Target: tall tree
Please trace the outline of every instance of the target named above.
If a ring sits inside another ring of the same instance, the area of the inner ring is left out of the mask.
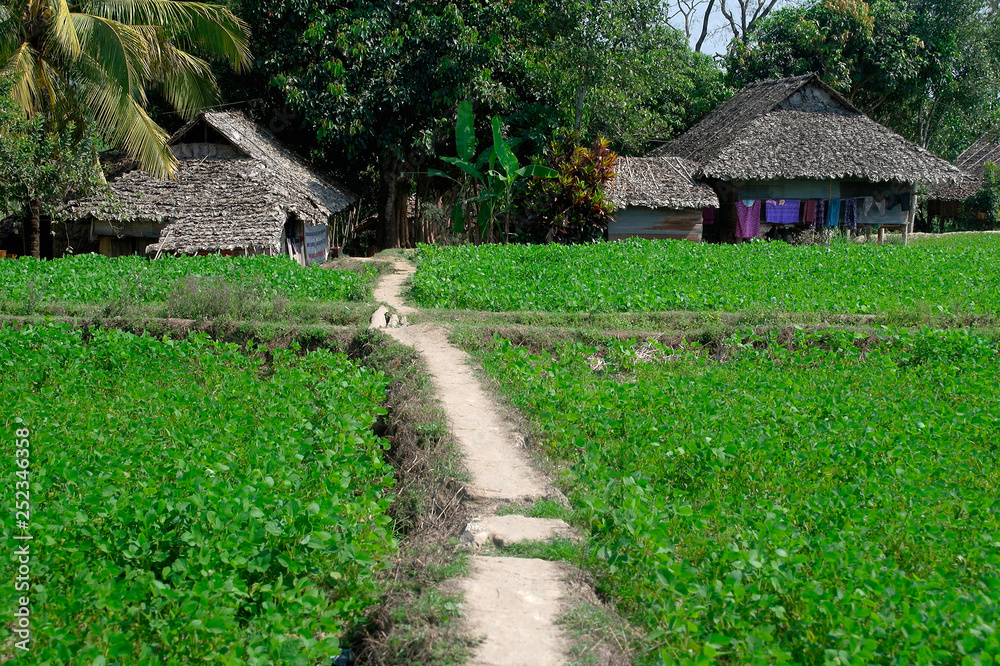
[[[96,154],[93,132],[85,130],[78,132],[72,123],[56,131],[51,131],[45,118],[39,114],[29,120],[14,104],[10,96],[11,82],[0,76],[0,217],[25,217],[27,229],[39,229],[43,205],[60,205],[70,194],[85,195],[98,188],[101,181],[99,169],[95,160]],[[40,239],[38,233],[26,236],[26,253],[37,258],[40,254]]]
[[[560,126],[573,129],[587,143],[604,136],[621,152],[642,152],[651,138],[671,135],[700,115],[702,100],[714,105],[724,91],[721,74],[709,58],[691,52],[684,34],[669,25],[669,8],[659,0],[619,0],[613,3],[596,0],[549,1],[526,24],[530,33],[524,52],[526,74],[534,89],[543,91],[542,98],[560,112]]]
[[[733,37],[733,43],[741,42],[745,43],[759,22],[765,19],[778,5],[779,0],[720,0],[719,10],[726,20]],[[709,17],[706,13],[706,26]]]
[[[257,71],[270,85],[280,90],[285,102],[298,114],[325,154],[338,170],[359,173],[373,166],[378,173],[375,193],[383,246],[407,245],[405,219],[408,175],[420,167],[438,139],[448,135],[459,100],[480,97],[472,92],[490,87],[488,67],[495,47],[487,37],[497,9],[472,3],[390,3],[366,0],[346,5],[336,0],[318,0],[307,4],[289,0],[266,0],[244,3],[239,11],[249,21],[261,46]],[[486,39],[474,25],[482,26]]]

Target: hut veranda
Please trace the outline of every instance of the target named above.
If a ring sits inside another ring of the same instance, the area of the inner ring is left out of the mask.
[[[701,239],[712,242],[738,242],[759,237],[784,238],[805,231],[840,229],[851,233],[863,231],[901,230],[904,237],[912,230],[918,185],[959,185],[963,176],[958,168],[867,117],[815,74],[764,81],[744,88],[680,137],[659,147],[637,161],[625,157],[614,186],[613,203],[619,204],[615,222],[609,224],[609,239],[634,235],[663,237],[664,224],[676,226],[686,219],[690,231],[682,237],[698,240],[697,225],[693,220],[695,206],[701,205]],[[635,165],[671,157],[691,175],[687,181],[665,168]],[[713,205],[704,195],[704,185],[711,189],[719,201]]]
[[[100,253],[109,256],[144,253],[154,257],[164,253],[185,254],[277,255],[285,253],[304,266],[327,260],[329,217],[349,207],[353,197],[343,188],[329,182],[278,143],[276,139],[238,112],[212,112],[201,113],[172,136],[167,145],[179,162],[174,180],[156,178],[128,163],[109,178],[110,197],[95,196],[76,201],[67,208],[67,216],[79,224],[88,224],[90,241],[97,243]]]

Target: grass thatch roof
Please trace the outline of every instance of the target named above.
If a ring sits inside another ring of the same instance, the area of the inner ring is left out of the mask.
[[[695,176],[727,180],[818,179],[856,178],[876,182],[896,181],[941,184],[960,182],[962,174],[955,166],[907,140],[867,117],[813,73],[804,76],[764,81],[744,88],[683,135],[651,152],[650,156],[675,155],[692,160],[701,165]]]
[[[607,198],[617,210],[632,206],[654,208],[684,209],[720,205],[715,192],[708,186],[696,183],[692,177],[698,165],[693,162],[677,157],[619,157],[617,161],[616,176],[607,191]]]
[[[98,196],[73,202],[66,210],[71,218],[165,223],[159,242],[146,249],[150,252],[158,251],[188,253],[243,249],[273,253],[281,252],[280,242],[283,226],[290,213],[309,224],[326,223],[330,215],[344,210],[353,200],[347,191],[325,180],[263,130],[237,112],[205,112],[174,134],[169,143],[180,160],[175,180],[159,180],[142,171],[115,169],[110,182],[111,200]],[[188,148],[193,145],[214,146],[205,156],[192,157]]]
[[[983,183],[986,163],[1000,164],[1000,145],[984,135],[978,139],[961,154],[956,161],[956,165],[963,171],[963,179],[958,185],[950,186],[940,186],[932,188],[928,194],[930,199],[945,201],[963,201],[979,190]]]

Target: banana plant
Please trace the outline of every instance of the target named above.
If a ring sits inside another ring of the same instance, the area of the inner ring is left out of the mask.
[[[522,167],[512,149],[513,142],[506,141],[502,136],[500,117],[492,117],[493,145],[476,156],[475,118],[471,102],[467,100],[459,104],[456,126],[456,141],[457,157],[442,157],[443,161],[460,169],[468,177],[460,181],[440,170],[430,168],[429,175],[448,178],[458,183],[462,189],[451,213],[455,231],[459,233],[465,232],[466,206],[470,203],[478,204],[477,218],[480,236],[487,238],[494,236],[499,218],[504,218],[504,243],[508,242],[513,192],[518,181],[526,177],[552,178],[558,176],[558,171],[542,165],[530,164]]]

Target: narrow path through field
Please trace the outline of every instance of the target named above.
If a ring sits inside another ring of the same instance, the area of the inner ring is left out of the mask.
[[[495,516],[496,507],[505,502],[529,500],[559,495],[548,480],[532,464],[513,425],[504,417],[503,412],[484,390],[470,365],[470,356],[450,343],[447,331],[434,323],[384,329],[397,340],[416,349],[426,362],[436,392],[459,443],[471,480],[467,489],[480,515],[468,528],[467,535],[476,546],[491,542],[502,545],[569,534],[571,529],[562,521],[514,516]],[[555,622],[567,603],[571,591],[566,581],[570,572],[559,563],[536,559],[475,555],[473,559],[473,574],[461,583],[465,598],[464,611],[470,633],[483,639],[469,663],[475,666],[496,666],[514,664],[526,666],[553,666],[566,663],[569,641]],[[408,262],[395,262],[394,273],[384,276],[375,292],[375,298],[402,315],[417,312],[402,302],[402,286],[414,269]]]

